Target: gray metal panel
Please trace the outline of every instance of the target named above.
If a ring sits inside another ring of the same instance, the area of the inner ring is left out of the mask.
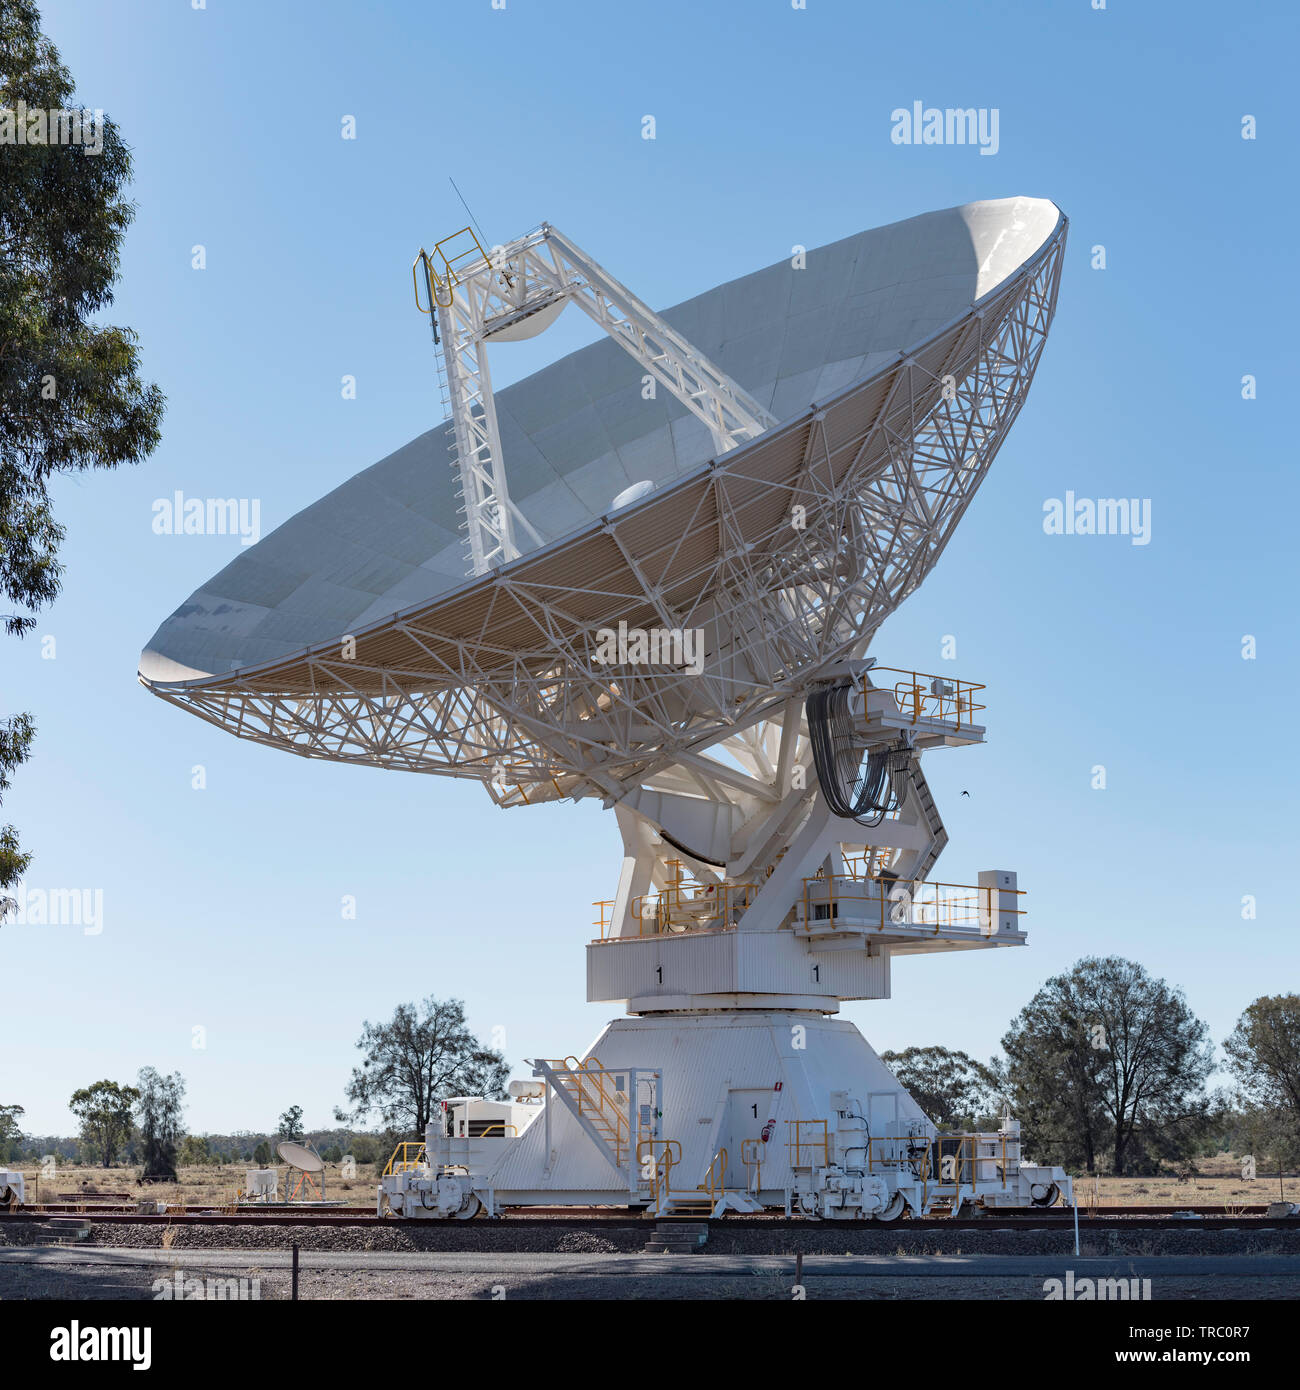
[[[888,958],[884,955],[868,956],[865,950],[810,951],[804,941],[785,930],[772,933],[736,931],[657,937],[590,944],[587,950],[588,1001],[620,1001],[632,998],[760,992],[796,995],[823,995],[830,999],[877,999],[889,996]]]

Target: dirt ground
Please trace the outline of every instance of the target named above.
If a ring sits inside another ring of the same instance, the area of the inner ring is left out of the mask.
[[[178,1168],[179,1183],[138,1183],[139,1167],[127,1166],[104,1167],[66,1163],[60,1160],[53,1168],[23,1167],[27,1203],[58,1202],[65,1193],[89,1197],[99,1193],[128,1193],[133,1200],[145,1198],[170,1204],[191,1205],[217,1205],[230,1203],[243,1188],[247,1171],[256,1164],[184,1166]],[[373,1211],[381,1164],[358,1164],[344,1177],[340,1164],[327,1164],[323,1183],[325,1198]],[[280,1198],[287,1197],[284,1165],[280,1163]],[[304,1190],[298,1195],[315,1199],[315,1194]]]

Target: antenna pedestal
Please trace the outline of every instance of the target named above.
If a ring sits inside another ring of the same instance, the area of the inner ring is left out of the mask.
[[[771,1008],[652,1014],[609,1022],[583,1059],[534,1063],[545,1084],[544,1109],[514,1138],[489,1135],[463,1145],[450,1167],[385,1176],[382,1193],[396,1215],[416,1218],[535,1205],[591,1205],[639,1207],[654,1215],[697,1218],[775,1208],[811,1218],[888,1221],[973,1199],[989,1207],[1047,1205],[1070,1186],[1064,1172],[1031,1164],[1021,1154],[1018,1123],[1008,1119],[996,1133],[941,1136],[855,1027],[814,1010]],[[427,1150],[433,1155],[446,1149],[431,1129]],[[459,1111],[484,1102],[453,1102]]]

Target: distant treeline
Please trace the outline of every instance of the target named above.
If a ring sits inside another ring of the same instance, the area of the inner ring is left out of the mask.
[[[249,1131],[230,1134],[185,1135],[178,1148],[178,1160],[182,1165],[276,1163],[275,1146],[285,1137],[281,1134]],[[359,1164],[386,1162],[402,1138],[414,1138],[386,1131],[360,1132],[339,1128],[306,1131],[305,1138],[294,1141],[309,1143],[327,1162],[338,1163],[349,1155]],[[78,1136],[25,1136],[0,1143],[0,1164],[35,1166],[48,1154],[65,1163],[97,1163],[100,1157]],[[141,1137],[135,1132],[126,1141],[116,1163],[124,1167],[142,1162]]]

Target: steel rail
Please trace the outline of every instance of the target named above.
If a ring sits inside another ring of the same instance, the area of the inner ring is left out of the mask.
[[[317,1213],[264,1213],[197,1211],[159,1213],[19,1209],[0,1213],[0,1225],[15,1222],[49,1223],[75,1221],[107,1224],[181,1226],[345,1227],[382,1225],[402,1229],[431,1227],[464,1229],[469,1234],[483,1227],[454,1219],[409,1220],[366,1211]],[[872,1229],[881,1231],[911,1229],[941,1230],[990,1229],[1001,1227],[1073,1229],[1072,1208],[994,1210],[975,1218],[936,1216],[883,1223],[872,1220],[825,1221],[812,1218],[758,1217],[734,1214],[708,1221],[711,1230]],[[1079,1214],[1079,1229],[1300,1229],[1300,1217],[1268,1217],[1265,1208],[1233,1213],[1217,1208],[1183,1209],[1191,1215],[1175,1216],[1167,1209],[1120,1208]],[[528,1208],[529,1215],[511,1214],[506,1218],[512,1227],[551,1228],[597,1228],[614,1224],[647,1227],[652,1220],[639,1211],[605,1208]]]

